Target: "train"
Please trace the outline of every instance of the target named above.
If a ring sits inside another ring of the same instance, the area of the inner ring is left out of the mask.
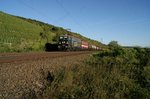
[[[66,34],[64,35],[59,36],[58,43],[58,50],[61,51],[81,51],[84,50],[82,51],[89,50],[100,50],[100,47],[99,47],[95,45],[90,44],[87,42],[76,37],[69,35]]]

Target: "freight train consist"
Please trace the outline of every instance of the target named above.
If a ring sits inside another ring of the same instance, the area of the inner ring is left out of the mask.
[[[100,50],[100,48],[94,45],[92,45],[76,37],[68,35],[63,35],[59,37],[58,44],[58,50],[65,51],[69,51],[84,50]]]

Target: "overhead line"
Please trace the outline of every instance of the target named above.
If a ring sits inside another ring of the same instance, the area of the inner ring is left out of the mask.
[[[67,10],[66,9],[63,5],[62,2],[61,4],[59,0],[55,0],[58,5],[63,9],[66,14],[66,15],[63,16],[64,19],[64,17],[65,17],[69,15],[74,22],[76,24],[80,27],[82,27],[81,29],[84,29],[82,28],[84,27],[80,25],[82,24],[80,24],[72,17],[71,13]],[[50,18],[47,17],[44,13],[39,11],[33,7],[29,5],[23,1],[22,0],[18,0],[19,3],[22,4],[27,7],[31,9],[38,14],[44,17],[49,20]],[[57,21],[61,19],[63,19],[61,18],[60,18],[57,20],[51,20],[52,22],[52,24],[59,22]]]
[[[67,10],[66,9],[63,5],[63,4],[58,1],[60,0],[55,0],[58,5],[63,9],[65,13],[69,15],[76,24],[80,27],[82,27],[83,30],[83,26],[80,25],[82,24],[80,24],[72,17],[71,13]]]
[[[22,4],[27,7],[31,9],[35,12],[41,16],[45,17],[47,19],[51,19],[45,15],[45,14],[39,11],[33,7],[32,7],[26,3],[21,0],[17,0],[21,3],[19,4]],[[54,20],[50,20],[52,21],[53,24],[54,22]]]

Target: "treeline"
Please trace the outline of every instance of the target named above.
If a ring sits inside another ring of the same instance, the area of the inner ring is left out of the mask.
[[[150,97],[150,49],[146,48],[123,48],[116,43],[118,42],[111,42],[109,45],[109,49],[92,55],[91,57],[82,64],[77,66],[73,66],[72,68],[63,68],[58,72],[54,74],[54,80],[48,85],[43,94],[43,97],[52,98],[62,98],[93,99],[91,98],[100,99],[149,99]]]

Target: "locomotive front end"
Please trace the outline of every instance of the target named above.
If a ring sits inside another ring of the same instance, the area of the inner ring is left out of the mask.
[[[58,42],[58,49],[62,51],[65,50],[69,49],[68,48],[68,44],[69,46],[68,41],[68,36],[60,36]]]

